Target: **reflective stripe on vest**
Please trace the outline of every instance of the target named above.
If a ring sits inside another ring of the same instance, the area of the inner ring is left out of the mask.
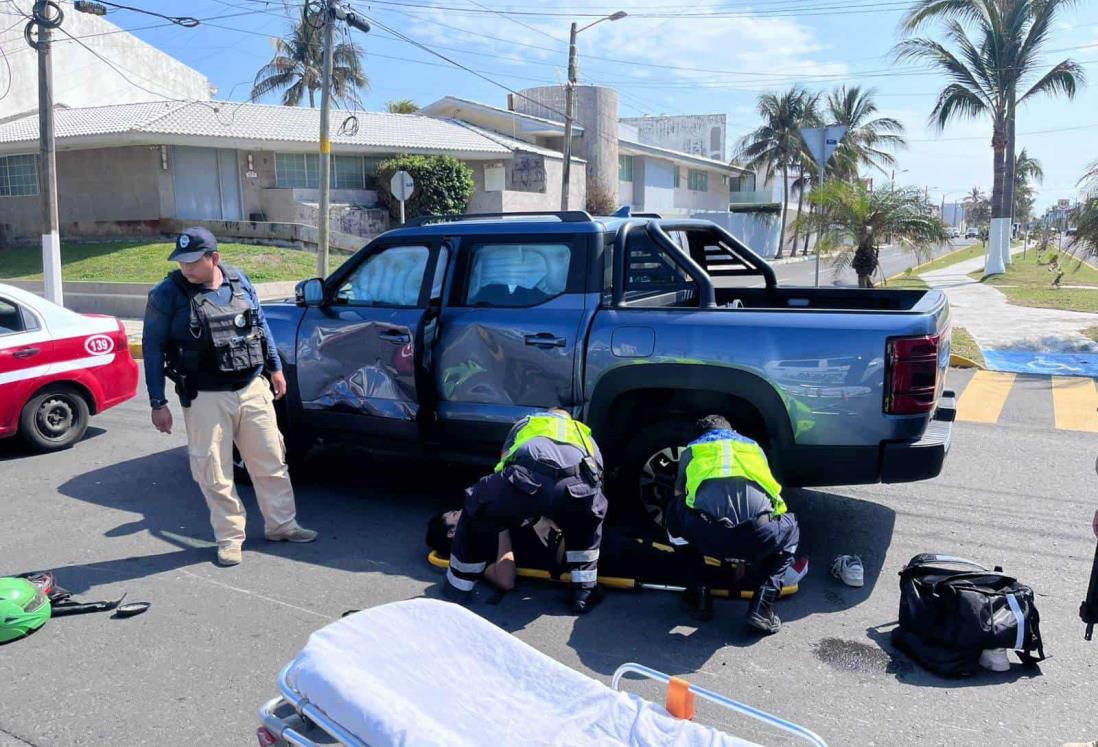
[[[690,445],[691,458],[687,466],[686,505],[693,509],[698,488],[705,480],[732,477],[741,477],[756,483],[769,495],[775,516],[785,513],[787,508],[780,495],[781,486],[772,475],[765,454],[757,444],[726,439]]]
[[[534,415],[528,417],[527,422],[515,436],[514,442],[495,468],[495,472],[500,472],[509,464],[517,450],[532,438],[545,437],[559,444],[570,445],[580,449],[588,456],[595,454],[595,447],[590,430],[586,425],[573,419],[549,415]]]

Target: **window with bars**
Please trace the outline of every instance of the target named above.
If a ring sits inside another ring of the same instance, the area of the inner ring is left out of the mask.
[[[632,182],[633,180],[633,156],[625,155],[619,155],[619,181]]]
[[[37,170],[37,159],[34,154],[0,157],[0,196],[34,196],[39,194]]]
[[[330,184],[333,189],[377,189],[377,173],[379,164],[391,156],[334,155],[331,162],[331,171]],[[276,183],[278,188],[298,188],[315,189],[319,187],[319,154],[297,154],[275,153]]]
[[[694,169],[688,170],[688,189],[693,191],[708,192],[708,172]]]

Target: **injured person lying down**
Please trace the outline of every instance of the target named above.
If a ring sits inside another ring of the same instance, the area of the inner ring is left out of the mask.
[[[688,546],[676,548],[659,537],[654,526],[650,534],[633,529],[605,526],[600,555],[599,578],[602,583],[613,580],[612,586],[641,588],[645,585],[682,587],[688,590],[704,585],[720,595],[741,598],[741,591],[749,594],[757,580],[750,565],[738,559],[704,557]],[[487,567],[484,578],[502,591],[512,590],[519,575],[545,576],[558,581],[567,571],[563,534],[553,522],[543,517],[534,522],[526,522],[500,532],[496,560]],[[458,509],[435,514],[428,522],[426,543],[441,562],[449,556],[454,534],[462,512]],[[784,581],[785,595],[792,594],[808,571],[808,558],[800,557],[787,571]]]

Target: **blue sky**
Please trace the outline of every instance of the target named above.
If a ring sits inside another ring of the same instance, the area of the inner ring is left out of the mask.
[[[632,16],[591,28],[580,35],[580,79],[617,87],[622,95],[621,115],[726,113],[730,144],[758,124],[753,104],[760,91],[781,89],[796,82],[816,90],[828,90],[844,82],[876,87],[881,112],[904,121],[911,147],[898,153],[897,183],[928,188],[933,201],[959,199],[975,185],[989,192],[991,184],[990,125],[985,121],[960,122],[940,134],[925,124],[942,79],[938,75],[892,62],[889,57],[905,2],[894,0],[769,0],[751,3],[744,0],[650,1],[646,0],[538,2],[534,0],[398,0],[370,3],[358,0],[353,4],[369,17],[514,89],[560,82],[566,73],[568,22],[593,20],[571,15],[626,10]],[[183,13],[209,20],[197,28],[163,27],[157,19],[127,11],[112,12],[107,18],[204,73],[219,89],[219,98],[246,99],[256,71],[272,56],[270,37],[290,27],[282,0],[190,0],[186,3],[163,0],[129,0],[128,4],[169,14]],[[1046,55],[1049,65],[1069,56],[1084,65],[1092,81],[1073,102],[1039,100],[1020,114],[1018,143],[1043,162],[1046,177],[1037,202],[1039,209],[1061,197],[1071,197],[1084,166],[1098,158],[1098,4],[1085,0],[1060,19]],[[361,95],[367,109],[381,109],[389,99],[412,98],[422,105],[448,94],[504,105],[507,92],[398,39],[379,26],[369,35],[351,32],[363,50],[371,87]]]

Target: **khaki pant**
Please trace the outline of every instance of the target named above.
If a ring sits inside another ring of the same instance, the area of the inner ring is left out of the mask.
[[[295,524],[295,500],[285,460],[284,446],[277,424],[273,406],[273,395],[264,377],[258,377],[239,391],[219,392],[200,391],[187,409],[183,408],[192,476],[198,484],[208,504],[213,531],[219,546],[241,545],[245,538],[246,512],[235,488],[233,476],[232,449],[235,442],[251,475],[259,507],[264,519],[266,533],[273,533]]]

